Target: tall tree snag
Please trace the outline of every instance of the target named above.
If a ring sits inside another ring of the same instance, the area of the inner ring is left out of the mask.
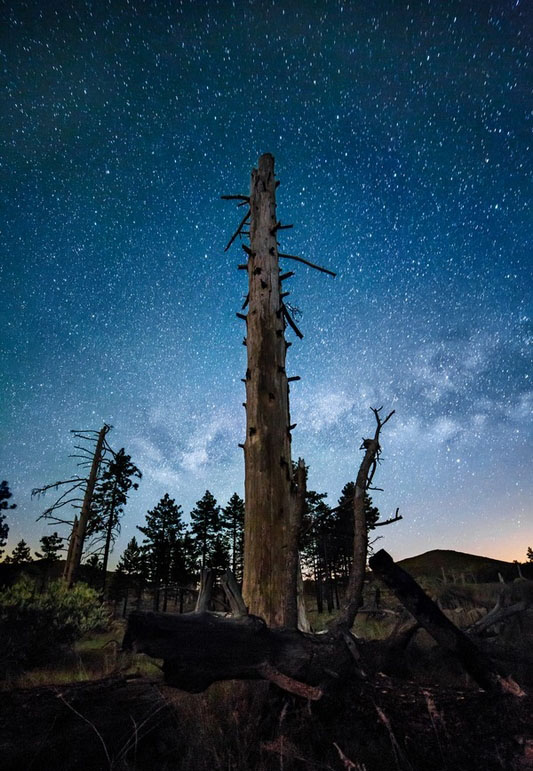
[[[109,425],[104,424],[99,433],[91,465],[90,473],[88,477],[79,519],[74,525],[69,546],[69,551],[70,557],[65,564],[64,577],[70,587],[74,584],[81,560],[87,525],[91,512],[91,506],[93,494],[97,479],[98,471],[102,456],[106,434],[110,429]]]
[[[297,627],[296,589],[297,585],[297,534],[293,525],[292,472],[290,441],[289,390],[285,366],[286,342],[276,235],[276,214],[274,160],[272,155],[266,154],[260,157],[257,169],[252,172],[250,198],[250,247],[248,265],[249,287],[249,308],[247,317],[246,438],[244,445],[245,469],[245,525],[243,597],[251,612],[263,618],[272,627]]]

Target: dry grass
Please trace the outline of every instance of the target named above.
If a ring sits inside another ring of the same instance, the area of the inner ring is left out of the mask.
[[[133,655],[122,652],[120,648],[125,626],[124,622],[114,622],[110,630],[85,637],[75,644],[72,650],[61,651],[56,660],[43,667],[35,668],[0,682],[0,690],[46,686],[66,685],[71,683],[90,682],[108,677],[114,674],[141,676],[153,679],[162,679],[161,663],[142,655]]]

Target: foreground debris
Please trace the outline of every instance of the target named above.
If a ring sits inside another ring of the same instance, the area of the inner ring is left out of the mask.
[[[218,683],[203,695],[192,695],[141,679],[112,678],[98,682],[0,692],[0,745],[3,771],[49,768],[59,771],[150,770],[211,771],[217,767],[243,771],[251,769],[297,771],[310,768],[341,769],[436,771],[455,768],[465,771],[525,771],[533,768],[533,700],[529,697],[502,700],[480,691],[438,688],[381,677],[340,688],[334,696],[308,702],[262,683]]]
[[[136,611],[130,615],[123,647],[162,660],[165,683],[190,692],[200,692],[215,682],[232,679],[247,680],[269,680],[290,693],[314,700],[320,699],[327,690],[334,690],[339,681],[364,679],[367,665],[374,670],[372,656],[382,658],[386,655],[377,642],[365,651],[364,643],[355,640],[348,626],[334,622],[329,631],[323,634],[307,634],[294,629],[268,627],[263,619],[247,613],[236,583],[229,570],[223,585],[234,614],[230,617],[205,611],[179,615]],[[427,630],[439,645],[454,657],[482,689],[500,696],[523,698],[525,693],[508,672],[504,671],[470,638],[450,621],[410,575],[396,565],[388,553],[381,550],[369,560],[374,573],[391,589],[420,626]],[[208,608],[206,595],[199,598],[197,607]],[[206,580],[203,585],[205,593],[211,590],[212,584]],[[380,646],[388,650],[394,642],[384,641]]]

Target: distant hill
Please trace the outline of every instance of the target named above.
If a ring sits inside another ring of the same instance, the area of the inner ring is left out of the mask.
[[[396,563],[415,578],[422,577],[438,579],[443,579],[443,571],[448,581],[462,581],[462,575],[467,582],[497,582],[499,572],[506,581],[510,581],[518,577],[517,566],[513,563],[451,550],[445,550],[435,549],[417,556],[402,560]],[[523,575],[528,578],[533,578],[532,571],[533,565],[522,565]]]

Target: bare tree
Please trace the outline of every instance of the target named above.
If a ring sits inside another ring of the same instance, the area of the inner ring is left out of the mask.
[[[266,153],[259,158],[258,168],[252,171],[250,196],[223,196],[238,201],[248,209],[226,249],[241,235],[249,234],[251,246],[242,245],[249,259],[244,267],[248,273],[248,293],[242,309],[248,307],[248,315],[236,314],[246,321],[247,368],[246,373],[246,439],[243,446],[245,462],[245,521],[243,597],[250,610],[265,619],[270,626],[297,627],[298,538],[301,513],[298,479],[294,477],[291,456],[291,425],[289,407],[289,382],[300,378],[288,378],[286,371],[286,351],[290,344],[285,339],[285,329],[288,324],[298,337],[303,338],[284,299],[289,293],[282,291],[282,283],[294,273],[281,274],[279,257],[297,260],[320,270],[318,266],[295,256],[278,253],[277,233],[285,228],[276,217],[276,183],[273,156]]]
[[[100,466],[106,453],[111,454],[111,449],[107,443],[106,436],[111,427],[104,423],[99,432],[92,430],[76,430],[72,431],[75,438],[84,442],[84,445],[74,445],[80,454],[75,454],[71,456],[81,459],[77,467],[90,467],[88,476],[75,475],[70,479],[60,481],[32,490],[32,496],[40,496],[52,489],[66,488],[55,502],[43,512],[39,519],[44,518],[56,524],[68,524],[72,528],[63,576],[70,586],[74,583],[81,560],[88,521],[91,513],[92,500]],[[80,514],[74,520],[65,518],[60,512],[68,505],[80,509]],[[92,453],[87,445],[96,442]]]
[[[359,664],[360,650],[350,630],[361,603],[368,545],[364,500],[373,480],[381,453],[380,432],[394,412],[381,419],[381,408],[372,408],[377,423],[373,438],[363,440],[364,455],[355,484],[353,561],[344,605],[336,622],[325,635],[303,634],[297,630],[298,537],[305,498],[305,465],[301,460],[294,474],[290,454],[289,380],[285,370],[286,341],[284,336],[286,324],[302,337],[284,301],[281,284],[290,274],[280,275],[278,259],[285,256],[329,273],[303,259],[278,253],[277,234],[283,227],[276,217],[274,158],[269,153],[260,157],[257,170],[252,171],[251,195],[223,196],[237,201],[247,210],[226,248],[243,235],[250,234],[250,247],[242,245],[249,259],[240,267],[248,271],[248,294],[242,308],[249,307],[248,315],[238,314],[246,323],[247,370],[246,375],[245,506],[244,603],[239,600],[237,582],[223,584],[235,617],[227,618],[205,611],[210,590],[208,576],[204,574],[196,612],[187,614],[166,614],[134,612],[130,615],[123,646],[164,660],[163,670],[166,683],[193,692],[203,690],[216,680],[263,678],[296,695],[312,700],[320,699],[326,687],[354,676],[365,677]],[[482,667],[471,667],[472,657],[462,656],[464,648],[459,644],[452,648],[484,687],[501,689],[501,679],[485,676],[490,660]],[[421,595],[408,586],[404,603],[416,615]],[[430,628],[439,635],[439,620]]]
[[[358,609],[362,605],[364,580],[365,576],[368,550],[368,534],[365,509],[365,495],[371,487],[381,454],[380,435],[382,428],[394,414],[394,410],[387,415],[383,421],[380,415],[382,408],[371,408],[376,420],[376,426],[373,438],[363,439],[360,449],[365,451],[357,476],[355,485],[353,506],[354,514],[354,528],[353,557],[346,594],[345,602],[334,624],[336,628],[350,629],[353,625]]]

